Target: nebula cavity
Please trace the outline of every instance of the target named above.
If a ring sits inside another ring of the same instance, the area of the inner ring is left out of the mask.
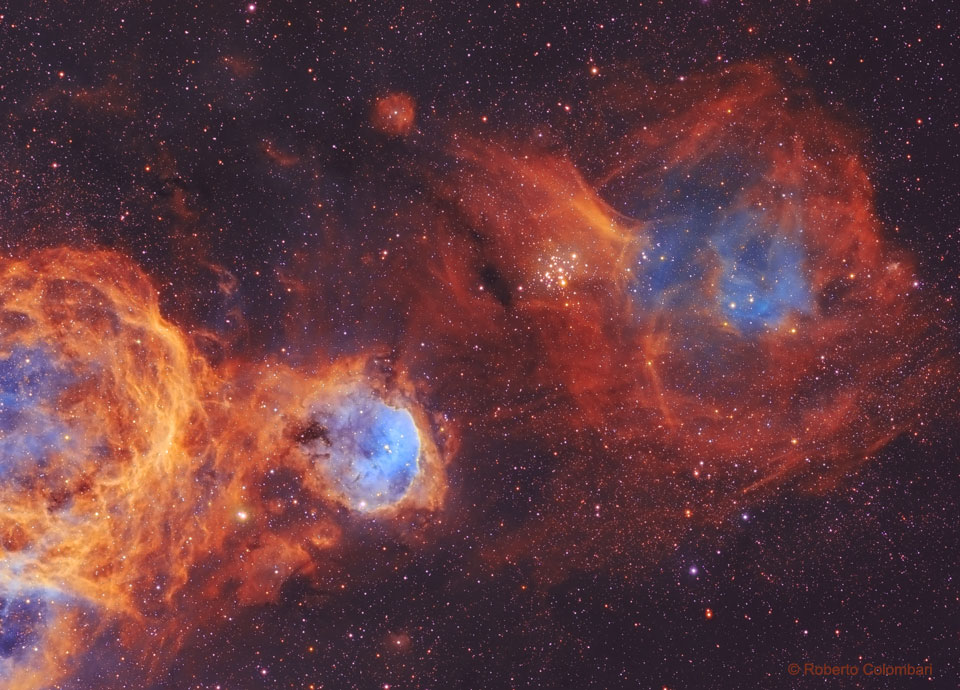
[[[410,411],[387,404],[371,391],[359,387],[318,403],[312,411],[312,437],[308,444],[311,453],[321,458],[321,468],[329,482],[350,508],[364,512],[374,511],[398,502],[405,496],[418,473],[421,442],[416,424]]]
[[[742,191],[735,192],[727,187],[741,188],[750,178],[732,173],[719,181],[713,168],[708,166],[707,173],[686,172],[681,183],[669,176],[665,186],[671,191],[653,208],[633,209],[649,217],[650,242],[638,253],[633,290],[641,311],[664,308],[701,310],[708,305],[713,307],[709,314],[721,324],[748,336],[783,327],[792,313],[809,314],[813,305],[802,232],[794,211],[772,208]],[[796,193],[784,187],[779,197],[781,207]]]
[[[49,679],[54,674],[52,666],[70,658],[69,639],[66,630],[87,624],[84,616],[85,606],[59,590],[45,587],[29,587],[13,581],[0,587],[0,680],[5,688],[16,690],[49,686]]]
[[[51,356],[43,350],[17,346],[7,353],[0,353],[0,481],[23,480],[39,469],[45,469],[52,454],[63,453],[76,449],[77,443],[76,435],[56,412],[56,404],[65,386],[69,384],[71,376],[54,362]]]
[[[15,659],[22,654],[41,637],[44,625],[44,615],[47,611],[47,605],[35,593],[31,595],[20,594],[0,596],[0,659],[6,660]]]
[[[717,287],[717,301],[727,321],[745,334],[780,326],[791,312],[809,313],[811,302],[809,284],[803,269],[804,254],[802,248],[777,235],[771,236],[754,227],[756,220],[739,216],[733,220],[730,231],[721,233],[713,243],[720,262],[720,277]]]

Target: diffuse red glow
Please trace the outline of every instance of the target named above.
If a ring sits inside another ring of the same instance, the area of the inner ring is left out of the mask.
[[[412,132],[415,124],[416,110],[416,104],[414,100],[409,94],[402,92],[393,92],[380,97],[375,101],[371,115],[372,123],[376,129],[386,134],[399,137],[408,135]]]

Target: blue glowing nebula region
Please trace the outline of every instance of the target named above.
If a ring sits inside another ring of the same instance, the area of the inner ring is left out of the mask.
[[[28,477],[45,468],[51,455],[69,450],[76,442],[68,427],[56,412],[58,398],[73,377],[52,360],[51,356],[42,349],[15,347],[6,356],[0,353],[0,482]]]
[[[776,227],[774,221],[761,211],[754,210],[729,213],[696,208],[652,222],[650,246],[639,253],[632,291],[643,308],[698,309],[704,305],[704,291],[697,287],[708,284],[709,301],[723,320],[744,335],[751,336],[782,325],[791,313],[809,313],[813,304],[809,278],[805,267],[806,253],[801,244]]]
[[[0,595],[0,658],[5,659],[15,658],[41,637],[45,626],[45,615],[49,613],[49,606],[39,598],[38,593],[34,592],[30,594],[18,593],[14,595]]]
[[[739,215],[730,220],[733,227],[715,238],[714,247],[721,266],[717,295],[719,305],[725,316],[739,331],[751,333],[781,325],[792,312],[810,312],[812,301],[809,282],[804,270],[805,251],[782,236],[768,233],[756,227],[756,219]]]
[[[325,432],[311,443],[314,451],[325,456],[321,466],[328,478],[342,494],[352,509],[370,511],[395,503],[405,495],[419,470],[420,439],[415,422],[409,411],[389,406],[370,391],[355,390],[318,405],[313,410],[312,418]]]
[[[58,597],[59,593],[44,588],[39,590],[26,590],[0,591],[0,681],[9,680],[21,664],[30,663],[30,658],[43,647],[49,627],[54,621],[57,615],[50,603],[50,599]]]

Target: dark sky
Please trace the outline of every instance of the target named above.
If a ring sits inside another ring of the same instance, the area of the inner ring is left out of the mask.
[[[604,528],[578,529],[585,516],[566,511],[579,478],[595,473],[610,481],[633,470],[626,450],[586,452],[617,424],[583,417],[517,428],[486,415],[499,401],[497,390],[475,389],[488,373],[469,341],[452,332],[436,336],[444,356],[407,358],[415,320],[436,307],[417,296],[447,250],[437,234],[417,244],[436,223],[457,226],[485,262],[473,280],[497,296],[505,313],[496,322],[519,337],[476,346],[486,354],[502,342],[505,360],[526,358],[544,333],[518,309],[513,244],[496,244],[492,215],[458,207],[460,199],[496,195],[467,188],[449,142],[468,136],[521,150],[542,137],[595,185],[622,152],[613,142],[591,143],[617,129],[604,120],[604,99],[633,85],[695,84],[672,105],[653,105],[645,123],[696,112],[726,68],[771,63],[838,128],[869,178],[865,199],[885,244],[912,257],[923,306],[915,318],[940,335],[897,342],[903,350],[956,361],[956,296],[960,282],[960,38],[957,6],[950,2],[733,2],[702,0],[623,2],[385,2],[33,3],[16,1],[0,6],[0,239],[5,260],[46,247],[110,248],[129,258],[157,285],[164,314],[186,332],[216,334],[205,358],[252,367],[283,352],[294,367],[383,346],[433,385],[427,405],[459,422],[459,449],[446,460],[451,491],[439,518],[444,527],[412,545],[385,526],[342,522],[345,548],[334,556],[336,577],[291,577],[269,604],[196,606],[206,614],[183,613],[182,648],[151,665],[108,633],[57,688],[620,688],[957,687],[959,646],[956,518],[959,499],[956,366],[946,366],[932,393],[879,376],[856,379],[861,391],[891,385],[888,406],[902,405],[896,433],[871,446],[872,411],[845,422],[869,450],[826,488],[790,478],[705,520],[669,528],[670,492],[622,489],[616,500],[650,505]],[[933,678],[791,678],[792,664],[930,663]],[[517,373],[504,397],[517,415],[558,408],[540,364],[529,380]],[[416,123],[403,137],[383,133],[370,118],[376,99],[399,92],[413,99]],[[515,528],[529,552],[504,559],[483,555]],[[639,212],[612,193],[605,201],[623,213]],[[583,556],[596,534],[603,557]],[[914,329],[909,310],[890,328]],[[879,346],[863,350],[878,360],[892,355]],[[149,635],[132,647],[150,650]]]

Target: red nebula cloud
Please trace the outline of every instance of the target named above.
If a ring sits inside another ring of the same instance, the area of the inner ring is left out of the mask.
[[[891,244],[873,206],[873,190],[857,143],[859,134],[769,65],[744,65],[669,86],[645,83],[600,93],[589,134],[558,151],[458,134],[449,148],[455,171],[436,185],[444,212],[425,232],[434,255],[423,307],[412,315],[409,339],[472,345],[473,361],[460,366],[488,384],[486,425],[537,434],[555,444],[556,463],[542,516],[491,552],[508,559],[528,557],[532,549],[564,550],[563,568],[617,552],[623,556],[667,542],[688,519],[721,520],[748,499],[792,481],[814,489],[826,489],[898,435],[912,431],[928,412],[929,394],[949,378],[947,344],[909,256]]]
[[[373,126],[378,130],[391,136],[405,136],[411,133],[415,123],[416,105],[414,100],[409,94],[402,92],[393,92],[377,99],[373,106],[371,117]]]
[[[9,433],[9,478],[0,477],[0,556],[0,595],[37,591],[59,601],[31,656],[15,660],[10,688],[57,683],[102,634],[144,665],[159,669],[201,631],[242,606],[274,601],[293,576],[327,588],[396,568],[396,560],[362,556],[366,526],[402,546],[408,559],[469,527],[484,535],[479,557],[497,565],[527,563],[544,580],[600,564],[634,574],[676,545],[686,530],[714,526],[782,487],[825,491],[899,435],[914,432],[932,412],[930,400],[957,372],[946,331],[909,255],[892,244],[877,213],[857,133],[770,65],[744,65],[670,85],[624,81],[595,95],[589,130],[554,133],[551,146],[453,132],[443,152],[428,151],[416,181],[417,194],[370,212],[389,240],[382,246],[339,238],[341,218],[330,219],[321,251],[295,251],[280,278],[288,296],[283,349],[270,355],[241,354],[204,328],[187,329],[162,314],[156,286],[130,259],[112,251],[46,250],[0,259],[0,356],[17,420],[53,420],[57,436],[26,422]],[[348,471],[382,473],[385,469],[344,462],[316,410],[322,409],[374,458],[400,450],[389,430],[363,428],[372,400],[400,412],[416,432],[416,472],[361,483],[377,493],[358,502]],[[394,92],[374,104],[373,125],[393,137],[412,132],[415,106],[411,96]],[[262,152],[283,168],[300,162],[267,141]],[[384,642],[396,654],[408,648],[411,634],[397,629]],[[237,290],[236,278],[224,270],[216,275],[223,294]],[[343,416],[328,414],[342,400],[360,400]],[[355,352],[351,348],[340,318],[360,334]],[[213,343],[221,358],[204,356]]]

